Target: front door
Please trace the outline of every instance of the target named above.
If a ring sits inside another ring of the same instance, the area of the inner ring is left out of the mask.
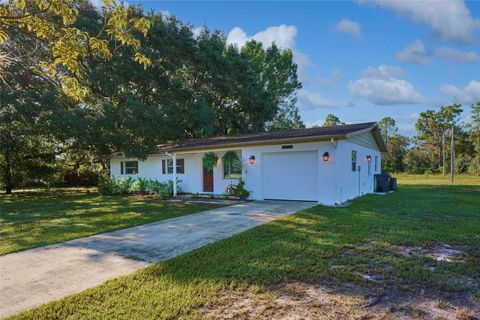
[[[201,166],[203,167],[203,191],[206,192],[213,192],[214,188],[214,187],[213,180],[214,182],[213,175],[213,170],[210,171],[205,168],[205,166]]]

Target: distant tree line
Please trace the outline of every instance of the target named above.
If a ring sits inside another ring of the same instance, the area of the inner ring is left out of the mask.
[[[388,117],[381,120],[379,124],[386,142],[388,151],[383,158],[383,167],[385,171],[394,172],[426,173],[448,173],[451,168],[451,138],[453,129],[454,151],[454,171],[460,173],[468,173],[480,175],[480,101],[471,107],[471,121],[467,123],[459,122],[459,118],[463,111],[462,106],[457,104],[441,107],[437,110],[427,110],[421,113],[415,125],[416,135],[410,138],[398,134],[395,121]]]
[[[429,173],[449,173],[451,168],[451,137],[453,129],[454,145],[454,172],[480,175],[480,101],[471,106],[471,121],[464,123],[458,121],[463,111],[462,106],[457,104],[441,107],[437,110],[428,110],[421,112],[415,124],[416,136],[408,137],[398,133],[398,128],[394,119],[390,117],[385,117],[378,122],[381,132],[387,147],[387,152],[382,155],[382,167],[385,172],[405,172],[418,174]],[[336,115],[328,114],[322,126],[327,126],[343,124]]]

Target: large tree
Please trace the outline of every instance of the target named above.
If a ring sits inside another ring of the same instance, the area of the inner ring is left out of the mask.
[[[18,47],[22,45],[17,36],[20,32],[23,37],[35,42],[35,51],[42,51],[41,58],[36,61],[31,58],[29,67],[58,86],[64,93],[78,100],[82,100],[91,92],[86,84],[85,71],[86,59],[99,58],[104,61],[110,59],[117,49],[126,45],[136,51],[132,59],[146,66],[150,64],[150,60],[139,51],[142,44],[134,32],[147,33],[150,27],[150,21],[142,16],[135,15],[135,9],[113,0],[106,0],[102,9],[102,18],[99,22],[101,26],[96,34],[90,33],[76,25],[80,7],[89,6],[89,2],[85,0],[9,0],[4,3],[0,3],[0,43],[7,42],[14,42]],[[1,49],[0,54],[0,74],[4,71],[7,65],[14,58]]]
[[[60,132],[66,128],[57,127],[63,123],[52,119],[62,119],[61,112],[62,108],[57,97],[57,91],[55,87],[31,71],[22,61],[32,49],[30,39],[24,39],[22,52],[16,51],[17,48],[7,46],[3,49],[15,58],[5,68],[4,78],[9,85],[0,85],[0,179],[7,188],[8,193],[13,186],[22,185],[25,181],[36,182],[47,180],[55,172],[55,157],[63,146],[55,137],[56,133]]]
[[[8,115],[9,119],[17,119],[19,128],[30,129],[29,137],[39,137],[41,141],[61,147],[53,150],[55,159],[93,160],[100,161],[104,155],[119,152],[126,156],[142,159],[161,142],[213,135],[263,131],[276,122],[277,127],[302,126],[295,106],[295,90],[301,86],[296,77],[296,68],[290,51],[279,50],[276,46],[265,48],[253,42],[241,49],[227,45],[223,34],[205,29],[197,36],[193,35],[192,28],[174,18],[152,13],[146,14],[138,7],[128,6],[128,14],[138,20],[151,22],[148,34],[132,30],[134,38],[140,40],[141,46],[116,45],[117,39],[102,31],[111,14],[108,10],[99,10],[83,0],[75,3],[76,19],[69,27],[107,43],[113,54],[107,58],[90,53],[76,60],[82,65],[81,85],[89,94],[79,96],[67,94],[52,75],[32,70],[31,66],[48,60],[51,54],[48,48],[37,50],[39,41],[19,28],[10,30],[2,49],[11,59],[5,66],[6,85],[1,88],[2,100],[0,104],[2,115]],[[5,141],[15,141],[6,133],[16,132],[6,119],[2,123]],[[145,69],[143,64],[132,63],[139,52],[149,58],[150,66]],[[29,104],[33,109],[18,108],[19,100]],[[17,155],[26,154],[29,150],[16,143],[19,148]],[[41,119],[46,126],[39,126],[34,119]],[[8,149],[1,149],[3,160]]]
[[[383,117],[378,123],[382,136],[388,148],[388,145],[390,137],[394,136],[398,131],[398,129],[396,125],[396,121],[393,118],[389,117]]]
[[[443,137],[448,129],[459,130],[457,123],[459,115],[463,112],[461,105],[455,104],[448,106],[442,106],[438,111],[432,110],[426,110],[425,112],[421,112],[419,118],[416,123],[415,126],[418,133],[417,138],[421,143],[425,149],[429,149],[430,153],[430,163],[432,171],[433,170],[442,168],[442,157]]]
[[[480,102],[476,102],[478,103],[473,104],[471,108],[471,123],[468,127],[469,131],[468,136],[469,134],[469,140],[473,147],[473,158],[470,165],[470,171],[475,174],[480,175]]]
[[[382,157],[382,169],[387,172],[403,172],[405,169],[405,158],[407,154],[409,149],[410,140],[408,137],[398,134],[390,136],[388,140],[387,151]]]
[[[387,151],[382,157],[382,167],[384,171],[391,172],[400,172],[404,171],[404,158],[407,153],[409,144],[410,144],[410,139],[397,133],[398,129],[396,125],[396,121],[390,117],[383,117],[378,123],[382,136],[386,144]]]
[[[300,89],[302,85],[297,76],[297,66],[293,61],[293,54],[290,49],[282,50],[274,43],[269,47],[265,49],[261,42],[253,41],[248,41],[241,49],[241,53],[247,56],[250,64],[253,68],[254,73],[259,77],[260,84],[272,100],[272,105],[274,109],[273,117],[266,124],[266,129],[273,131],[274,130],[301,128],[305,127],[300,117],[298,108],[296,105],[296,90]]]
[[[274,119],[266,124],[267,131],[274,131],[290,129],[296,129],[305,128],[305,125],[300,116],[298,107],[296,105],[297,100],[296,96],[292,96],[291,98],[279,103],[277,113]]]
[[[338,117],[332,114],[328,114],[326,117],[322,126],[324,127],[327,126],[334,126],[344,124]]]

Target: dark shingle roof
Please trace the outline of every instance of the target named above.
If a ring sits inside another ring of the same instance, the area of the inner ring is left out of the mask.
[[[295,142],[321,140],[327,140],[331,138],[344,139],[350,134],[360,131],[371,129],[378,129],[375,122],[341,125],[326,127],[288,130],[247,134],[192,139],[159,145],[157,148],[158,152],[202,149],[213,148],[219,148],[231,146],[251,145],[272,143]]]

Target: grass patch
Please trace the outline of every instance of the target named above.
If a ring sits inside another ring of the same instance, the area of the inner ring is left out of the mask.
[[[77,238],[176,217],[210,209],[209,205],[190,205],[151,203],[144,201],[143,196],[100,196],[96,193],[88,193],[81,189],[75,189],[75,193],[70,190],[62,190],[48,193],[35,191],[14,194],[9,196],[0,195],[0,235],[1,239],[0,248],[0,255],[54,243],[58,243]]]
[[[428,174],[422,175],[408,174],[403,173],[399,174],[393,174],[393,176],[397,178],[399,183],[405,185],[450,185],[450,178],[449,174],[444,176],[441,174]],[[455,181],[453,185],[460,186],[466,185],[469,186],[480,186],[480,177],[473,175],[461,174],[455,176]]]
[[[20,314],[15,319],[89,319],[104,318],[127,319],[181,319],[204,318],[204,310],[225,302],[226,292],[233,291],[255,295],[265,289],[293,282],[316,284],[339,283],[364,287],[380,286],[382,290],[403,290],[420,293],[467,292],[474,295],[480,291],[475,286],[480,284],[480,233],[480,187],[476,181],[473,186],[466,182],[461,187],[445,185],[400,184],[399,191],[385,196],[369,195],[357,199],[348,207],[330,207],[318,206],[255,228],[229,238],[85,291]],[[471,259],[464,262],[438,261],[427,256],[417,255],[409,256],[398,254],[394,246],[411,246],[427,248],[438,244],[447,244],[466,252]],[[420,313],[414,307],[408,312]]]

